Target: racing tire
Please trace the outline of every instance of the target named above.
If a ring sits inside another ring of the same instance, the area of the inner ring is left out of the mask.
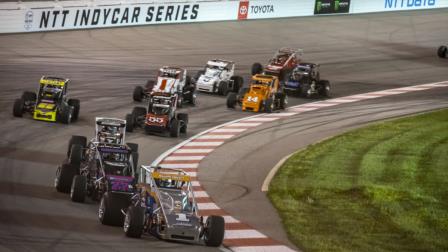
[[[128,207],[124,220],[123,229],[127,237],[136,238],[140,238],[142,235],[144,230],[145,208],[138,206],[134,206],[132,205]]]
[[[279,109],[284,109],[282,110],[286,109],[286,106],[288,102],[288,98],[286,92],[285,93],[281,92],[279,92],[276,94],[276,98],[279,99]]]
[[[73,202],[77,202],[81,203],[85,201],[85,197],[87,190],[87,179],[85,176],[79,175],[75,175],[73,178],[72,185],[71,183],[70,197]]]
[[[67,163],[65,163],[60,166],[59,166],[57,170],[55,179],[54,184],[55,187],[58,192],[66,193],[70,193],[73,179],[77,172],[76,173],[76,168],[71,165]]]
[[[320,95],[328,98],[329,97],[331,96],[331,89],[330,82],[327,80],[321,80],[320,83]]]
[[[133,100],[137,102],[141,102],[143,99],[144,94],[144,90],[142,86],[137,86],[134,88],[133,95]]]
[[[210,246],[217,247],[221,245],[223,241],[224,237],[224,232],[225,225],[224,218],[221,216],[216,216],[212,215],[207,218],[205,226],[204,235],[204,241],[207,246]]]
[[[99,207],[98,212],[98,217],[100,221],[103,225],[119,226],[123,226],[124,217],[121,211],[124,208],[128,206],[130,202],[129,199],[124,198],[123,195],[119,195],[109,192],[105,192],[101,198]]]
[[[139,148],[139,145],[136,143],[127,143],[128,147],[133,151],[131,152],[138,152]]]
[[[68,158],[70,157],[71,149],[74,144],[77,144],[82,146],[82,148],[86,148],[87,144],[87,138],[84,136],[73,135],[70,139],[68,144],[67,157]]]
[[[232,109],[235,108],[235,107],[237,103],[237,93],[233,92],[231,92],[227,97],[227,107]]]
[[[232,91],[238,93],[240,89],[244,84],[244,79],[240,76],[232,76],[231,79],[234,82],[233,89]]]
[[[133,161],[134,169],[136,170],[138,166],[139,157],[139,153],[137,152],[132,152],[131,154]]]
[[[448,47],[443,45],[439,47],[437,53],[438,57],[442,58],[446,58],[448,54]]]
[[[180,123],[178,119],[174,118],[173,118],[170,123],[170,136],[173,137],[178,137],[180,133]]]
[[[68,102],[69,105],[73,107],[73,110],[72,121],[76,121],[77,120],[79,116],[80,106],[80,100],[76,99],[69,99]]]
[[[183,94],[179,94],[177,100],[176,107],[178,108],[182,108],[183,106],[184,99],[183,98]]]
[[[252,66],[251,70],[251,74],[252,76],[257,74],[261,74],[263,71],[263,66],[259,63],[254,63]]]
[[[183,113],[179,113],[178,115],[177,113],[177,118],[180,124],[180,133],[184,133],[184,135],[187,131],[187,125],[189,120],[188,115],[189,114]]]
[[[133,132],[134,128],[134,123],[135,119],[134,119],[132,114],[126,114],[125,121],[126,119],[126,132]]]
[[[25,102],[28,101],[29,101],[33,102],[37,100],[37,96],[35,92],[28,91],[24,91],[21,97]]]
[[[272,112],[274,109],[274,102],[273,98],[269,98],[265,101],[264,110],[267,113],[272,113]]]
[[[69,163],[74,166],[77,167],[79,167],[82,159],[83,153],[83,147],[79,144],[73,144],[71,147],[69,158]]]
[[[60,121],[64,124],[70,124],[72,120],[73,116],[73,108],[70,106],[62,106],[61,110],[59,116],[60,114]]]
[[[220,81],[222,82],[219,82],[218,89],[218,94],[220,95],[227,96],[228,92],[228,82],[224,81]]]
[[[310,85],[308,84],[301,84],[300,87],[300,96],[305,97],[310,97],[310,95],[308,91],[310,90]]]
[[[134,126],[138,125],[139,118],[142,117],[146,117],[147,112],[146,108],[142,107],[134,107],[132,111],[133,124]]]
[[[16,117],[23,117],[24,107],[24,102],[23,98],[20,98],[15,100],[13,108],[13,116]]]

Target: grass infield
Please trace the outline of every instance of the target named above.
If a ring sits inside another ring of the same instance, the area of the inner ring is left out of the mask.
[[[274,205],[278,210],[285,228],[291,241],[305,251],[448,251],[448,109],[379,123],[343,134],[314,145],[292,156],[279,170],[270,185],[268,195]]]

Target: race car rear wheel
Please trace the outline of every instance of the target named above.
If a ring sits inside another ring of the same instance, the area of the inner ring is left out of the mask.
[[[272,112],[274,109],[274,102],[273,98],[268,98],[265,102],[264,109],[266,113],[272,113]]]
[[[233,108],[231,109],[235,108],[235,107],[237,103],[237,94],[234,92],[230,92],[227,98],[227,107],[229,108]]]
[[[21,98],[26,102],[32,102],[36,101],[37,97],[37,96],[35,92],[28,91],[24,91]]]
[[[79,202],[81,203],[85,201],[85,197],[87,189],[87,180],[85,176],[79,175],[75,175],[73,178],[73,179],[70,192],[70,197],[73,202]]]
[[[178,119],[174,118],[171,120],[170,127],[170,136],[173,137],[178,137],[180,133],[180,123]]]
[[[69,105],[73,107],[73,110],[72,121],[76,121],[77,120],[79,116],[80,106],[80,100],[76,99],[69,99],[68,102]]]
[[[79,167],[82,159],[83,153],[83,147],[79,144],[73,144],[71,147],[69,158],[69,163],[74,166],[77,167]]]
[[[59,116],[60,121],[65,124],[69,124],[71,122],[73,115],[73,110],[71,106],[62,106]]]
[[[23,116],[24,108],[24,102],[23,98],[20,98],[15,100],[13,110],[13,115],[16,117],[21,117]]]
[[[121,210],[129,205],[129,198],[126,198],[126,196],[112,193],[106,191],[101,198],[99,207],[98,211],[98,215],[100,222],[104,225],[123,226],[124,217]]]
[[[134,107],[132,111],[132,116],[134,120],[134,126],[136,126],[137,125],[139,120],[140,120],[146,116],[147,112],[146,108],[142,107]]]
[[[212,215],[207,218],[207,219],[204,232],[204,241],[207,246],[212,246],[217,247],[221,245],[223,241],[224,237],[224,229],[225,225],[224,218],[221,216],[216,216]]]
[[[143,98],[144,94],[144,90],[142,86],[136,86],[133,93],[133,100],[139,102],[141,102]]]
[[[218,94],[221,95],[227,96],[228,92],[229,92],[228,87],[228,82],[222,81],[220,83],[219,81],[218,90]]]
[[[261,74],[263,71],[263,66],[259,63],[254,63],[252,66],[251,71],[251,75]]]
[[[126,235],[126,236],[134,238],[140,238],[143,233],[144,229],[144,222],[145,208],[131,205],[127,210],[126,215],[124,221],[123,228]]]
[[[286,93],[284,92],[279,92],[276,94],[276,98],[278,99],[279,106],[279,109],[285,109],[288,102],[288,98]]]
[[[133,161],[134,169],[137,169],[138,166],[139,154],[138,152],[132,152],[131,154]]]
[[[136,143],[126,143],[128,146],[132,151],[133,152],[138,152],[139,148],[139,145]]]
[[[179,113],[178,115],[177,113],[177,118],[180,124],[180,133],[186,133],[187,131],[188,118],[188,114],[184,113]]]
[[[125,118],[126,122],[126,132],[133,132],[134,126],[134,121],[135,121],[132,114],[127,114]]]
[[[446,58],[448,55],[448,47],[443,45],[439,47],[437,53],[440,58]]]
[[[240,76],[233,76],[232,75],[231,80],[233,80],[234,84],[232,88],[232,91],[238,93],[240,89],[244,84],[244,79]]]
[[[70,139],[68,144],[67,157],[68,159],[70,156],[72,145],[77,144],[82,146],[82,148],[86,148],[87,142],[87,138],[84,136],[73,135]]]
[[[76,168],[71,165],[67,163],[65,163],[61,165],[63,166],[58,167],[56,174],[55,180],[54,184],[57,191],[60,192],[64,193],[68,193],[70,192],[73,179],[77,172]]]
[[[330,82],[327,80],[321,80],[320,82],[320,86],[321,86],[319,90],[320,91],[320,95],[324,96],[325,97],[330,97],[331,93],[331,89]]]

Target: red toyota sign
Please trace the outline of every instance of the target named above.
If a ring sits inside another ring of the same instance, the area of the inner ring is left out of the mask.
[[[247,19],[249,8],[249,1],[240,1],[238,11],[238,20],[240,20]]]

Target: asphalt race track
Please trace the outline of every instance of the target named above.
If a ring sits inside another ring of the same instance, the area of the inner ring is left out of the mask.
[[[135,105],[131,98],[133,87],[153,77],[157,68],[164,65],[183,66],[195,73],[211,58],[224,58],[237,62],[237,72],[247,80],[251,64],[256,61],[265,63],[275,50],[283,46],[303,48],[305,61],[321,63],[321,78],[329,79],[333,87],[333,97],[338,97],[405,86],[448,80],[448,61],[436,58],[437,47],[446,42],[448,16],[445,10],[436,10],[343,16],[329,16],[256,21],[152,26],[97,30],[7,35],[0,36],[0,133],[0,251],[29,251],[130,251],[157,250],[166,251],[217,251],[213,248],[160,241],[150,235],[140,240],[126,238],[120,228],[101,225],[96,217],[97,203],[80,204],[71,202],[68,195],[57,193],[52,186],[56,168],[64,158],[69,137],[73,134],[94,135],[94,116],[124,117]],[[234,216],[273,238],[288,243],[276,214],[260,189],[266,174],[279,159],[297,149],[324,138],[376,120],[404,115],[448,106],[448,88],[439,88],[336,106],[302,114],[251,130],[218,149],[204,160],[199,171],[199,179],[217,204]],[[36,90],[41,75],[57,75],[72,79],[69,96],[81,99],[80,120],[70,126],[34,121],[28,117],[15,119],[12,115],[12,103],[25,90]],[[148,164],[167,149],[195,134],[216,125],[251,114],[229,110],[225,106],[225,97],[200,93],[198,106],[184,108],[190,115],[189,133],[177,139],[145,135],[141,132],[128,133],[127,140],[140,143],[140,164]],[[313,100],[289,97],[290,106],[305,103]]]

